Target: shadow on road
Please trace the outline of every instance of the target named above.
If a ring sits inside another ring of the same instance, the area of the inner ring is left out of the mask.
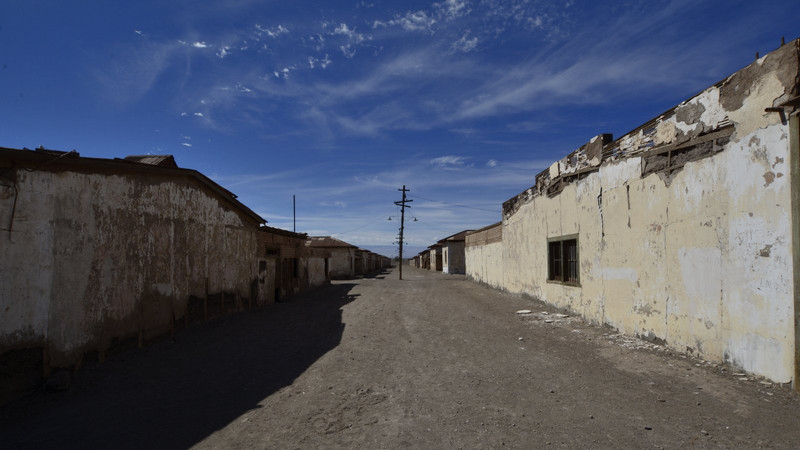
[[[341,307],[357,297],[349,293],[354,284],[337,284],[295,297],[290,302],[222,318],[190,329],[176,336],[176,340],[166,340],[146,348],[118,355],[102,364],[83,366],[69,391],[55,394],[40,391],[3,406],[0,410],[0,448],[185,448],[197,443],[250,410],[260,408],[259,402],[291,383],[319,358],[339,344],[344,330]]]
[[[373,271],[364,275],[363,278],[373,279],[381,279],[385,278],[386,275],[391,272],[391,269],[387,268],[383,269],[382,269],[375,271]]]

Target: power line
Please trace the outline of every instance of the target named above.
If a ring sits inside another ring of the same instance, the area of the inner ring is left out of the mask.
[[[382,214],[382,215],[371,221],[355,228],[353,229],[342,232],[336,233],[331,234],[333,235],[341,235],[350,233],[356,231],[374,223],[386,216],[386,214]]]
[[[447,202],[425,198],[418,195],[417,194],[417,198],[434,202],[441,203],[452,206],[457,207],[472,209],[484,211],[498,213],[502,211],[497,210],[493,210],[482,208],[465,205],[454,204]]]
[[[415,217],[416,221],[421,223],[425,225],[434,230],[444,232],[446,233],[447,231],[443,229],[435,227]]]

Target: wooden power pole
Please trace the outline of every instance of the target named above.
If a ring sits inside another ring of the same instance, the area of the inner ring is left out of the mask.
[[[402,200],[394,202],[396,205],[401,207],[401,223],[399,231],[399,279],[402,280],[403,255],[404,233],[404,214],[405,208],[410,208],[411,206],[406,204],[406,203],[414,201],[406,198],[406,192],[410,192],[410,189],[406,189],[406,185],[403,185],[402,189],[398,189],[398,191],[402,191]]]

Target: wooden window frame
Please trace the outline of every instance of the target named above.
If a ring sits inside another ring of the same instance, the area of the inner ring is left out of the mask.
[[[580,287],[579,239],[577,234],[556,237],[547,239],[547,282]],[[574,248],[574,252],[569,251],[570,248]]]

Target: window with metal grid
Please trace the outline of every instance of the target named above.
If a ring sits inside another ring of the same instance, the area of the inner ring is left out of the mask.
[[[579,256],[577,236],[564,236],[566,237],[552,238],[548,240],[548,281],[557,282],[574,285],[579,285]]]

